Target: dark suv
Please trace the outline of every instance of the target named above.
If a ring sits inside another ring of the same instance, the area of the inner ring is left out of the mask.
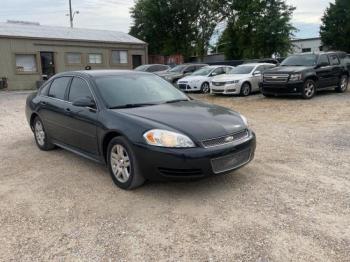
[[[336,91],[341,92],[345,92],[348,86],[349,72],[350,67],[347,63],[343,52],[322,52],[318,53],[308,53],[291,55],[284,60],[279,66],[264,72],[262,83],[260,85],[261,91],[264,96],[270,96],[282,94],[295,94],[300,95],[305,99],[310,99],[316,94],[317,90],[327,88],[335,88]]]

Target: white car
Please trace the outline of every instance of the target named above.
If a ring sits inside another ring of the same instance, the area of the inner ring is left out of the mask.
[[[259,84],[262,80],[262,73],[266,70],[272,68],[276,66],[275,64],[263,63],[251,63],[247,64],[243,64],[238,66],[233,69],[227,74],[214,77],[211,82],[210,89],[212,94],[239,94],[243,96],[247,96],[253,92],[259,91]]]
[[[200,69],[196,71],[190,75],[182,78],[177,81],[177,85],[180,90],[185,91],[200,91],[204,93],[209,93],[210,91],[210,83],[213,77],[220,75],[226,74],[227,73],[235,67],[229,66],[220,66],[216,65],[214,66],[207,66]]]

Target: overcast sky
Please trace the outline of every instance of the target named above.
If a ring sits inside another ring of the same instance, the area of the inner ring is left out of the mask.
[[[130,16],[129,9],[134,5],[134,0],[72,0],[74,10],[79,10],[80,12],[75,19],[75,27],[79,27],[100,29],[115,30],[128,32],[132,22]],[[1,0],[0,17],[0,21],[13,20],[20,20],[40,22],[42,24],[50,25],[69,26],[69,18],[65,16],[68,12],[68,0]],[[300,31],[295,35],[301,38],[318,36],[320,19],[325,9],[333,0],[286,0],[289,4],[293,5],[297,8],[294,14],[293,21],[294,24]]]

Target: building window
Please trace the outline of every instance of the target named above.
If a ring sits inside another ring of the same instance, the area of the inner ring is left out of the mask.
[[[302,48],[302,53],[311,52],[311,48]]]
[[[34,54],[17,54],[15,55],[16,63],[16,71],[19,72],[28,72],[30,73],[37,72],[37,64],[36,55]]]
[[[89,54],[88,57],[88,63],[91,64],[102,64],[102,54]]]
[[[112,64],[128,64],[128,52],[126,51],[112,51]]]
[[[81,53],[75,53],[71,52],[66,54],[66,58],[67,64],[80,64],[82,63],[81,58]]]

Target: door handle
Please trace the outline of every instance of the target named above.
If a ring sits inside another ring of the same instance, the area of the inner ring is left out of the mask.
[[[47,105],[47,103],[43,101],[41,101],[40,104],[43,105]]]
[[[71,112],[71,109],[70,108],[66,108],[65,111],[67,112]]]

